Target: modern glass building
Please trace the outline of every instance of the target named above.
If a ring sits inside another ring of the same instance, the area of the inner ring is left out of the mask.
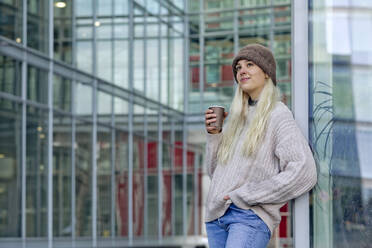
[[[276,0],[0,0],[0,247],[202,247],[207,245],[203,221],[204,201],[209,182],[203,163],[204,143],[203,111],[212,103],[229,107],[235,85],[230,62],[239,49],[248,43],[260,43],[271,48],[276,56],[278,85],[282,93],[282,101],[289,106],[314,152],[319,172],[318,184],[313,191],[281,208],[282,222],[273,235],[269,247],[331,248],[369,247],[372,240],[372,114],[372,47],[372,2],[352,0],[345,1],[321,0],[304,1]]]

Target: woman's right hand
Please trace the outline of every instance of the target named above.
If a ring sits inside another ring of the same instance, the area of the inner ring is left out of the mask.
[[[215,115],[212,109],[207,109],[205,113],[205,123],[206,129],[208,133],[215,134],[219,133],[217,127],[209,125],[212,124],[210,123],[216,122],[216,113]],[[227,116],[229,114],[226,112],[224,112],[224,121]]]

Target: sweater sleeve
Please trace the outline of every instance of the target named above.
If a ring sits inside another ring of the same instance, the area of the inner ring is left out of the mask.
[[[269,204],[273,204],[284,203],[301,195],[312,189],[316,183],[317,179],[317,175],[315,163],[312,153],[305,139],[297,125],[290,111],[289,110],[280,116],[280,119],[275,126],[274,143],[275,154],[279,160],[280,166],[280,172],[271,178],[258,182],[248,182],[230,193],[229,195],[233,202],[241,202],[248,205]]]
[[[217,153],[220,142],[222,137],[222,133],[214,134],[207,133],[206,151],[205,158],[205,164],[207,168],[207,172],[209,177],[212,178],[215,169],[217,165]]]

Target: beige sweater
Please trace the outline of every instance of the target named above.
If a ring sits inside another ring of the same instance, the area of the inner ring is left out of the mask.
[[[279,209],[288,201],[299,196],[313,188],[317,180],[316,166],[310,149],[306,140],[297,125],[289,109],[283,103],[278,102],[270,116],[265,135],[254,157],[243,157],[242,152],[242,145],[251,119],[255,111],[255,107],[250,106],[247,111],[248,116],[246,125],[242,133],[242,138],[236,145],[233,155],[226,165],[219,164],[216,157],[222,134],[207,134],[206,156],[205,161],[211,182],[206,204],[206,212],[205,221],[209,222],[223,216],[231,202],[243,209],[252,209],[268,226],[272,233],[281,221]],[[227,201],[222,198],[227,195],[232,199]]]

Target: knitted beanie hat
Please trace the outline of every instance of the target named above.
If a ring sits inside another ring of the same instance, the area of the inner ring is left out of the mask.
[[[275,86],[276,84],[276,65],[274,57],[271,51],[267,48],[259,44],[251,44],[242,48],[235,57],[233,61],[232,66],[234,77],[236,82],[238,82],[236,77],[237,73],[236,66],[239,61],[243,59],[245,59],[253,62],[263,70],[272,80]]]

